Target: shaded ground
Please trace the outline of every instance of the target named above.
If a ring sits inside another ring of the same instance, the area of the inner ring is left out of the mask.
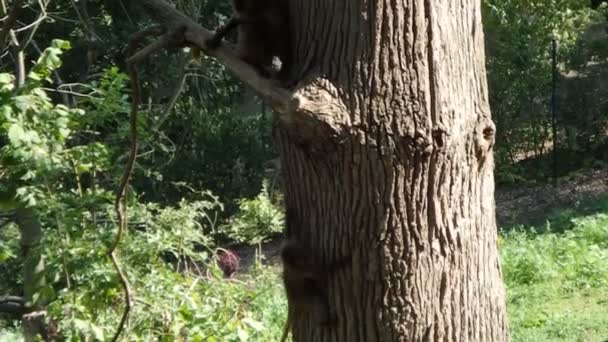
[[[498,227],[507,227],[515,224],[528,225],[539,225],[547,221],[552,213],[561,208],[578,208],[582,206],[593,207],[593,202],[608,195],[608,170],[591,170],[558,180],[556,188],[550,184],[510,188],[497,188],[496,193],[496,210]]]
[[[579,173],[559,180],[556,188],[549,184],[531,186],[522,186],[506,188],[497,188],[496,193],[496,211],[498,227],[508,227],[516,224],[521,225],[543,225],[549,218],[552,213],[561,208],[579,208],[584,205],[592,208],[592,203],[599,198],[608,196],[608,170],[592,170]],[[279,236],[272,241],[258,247],[242,246],[231,248],[241,257],[241,271],[251,266],[255,260],[257,249],[260,248],[265,262],[275,263],[278,259],[278,253],[281,243],[281,237]]]

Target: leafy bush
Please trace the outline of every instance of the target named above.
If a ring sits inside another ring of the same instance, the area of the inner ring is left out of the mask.
[[[271,201],[268,188],[268,182],[264,182],[261,193],[255,199],[243,199],[239,200],[239,211],[227,224],[223,226],[221,232],[225,234],[232,240],[239,242],[244,242],[253,245],[270,240],[272,236],[282,231],[284,224],[284,214],[280,208]]]
[[[608,215],[601,213],[575,218],[576,212],[569,210],[564,212],[559,222],[561,233],[552,232],[550,226],[541,233],[521,227],[512,231],[501,233],[500,241],[504,276],[507,285],[508,305],[513,341],[578,341],[597,340],[608,333],[608,316],[605,310],[606,289],[608,285]]]
[[[572,220],[573,229],[560,234],[554,233],[537,234],[533,231],[527,231],[523,229],[516,230],[503,234],[502,258],[505,277],[508,285],[521,285],[551,281],[560,281],[563,286],[575,284],[577,286],[595,286],[608,285],[608,215],[599,214],[594,216]]]
[[[10,342],[21,341],[22,339],[20,331],[18,331],[16,327],[11,326],[7,326],[7,327],[0,330],[0,342]]]
[[[524,180],[544,181],[552,171],[552,160],[548,155],[552,149],[551,140],[557,139],[560,154],[572,153],[575,158],[559,155],[558,171],[561,175],[569,173],[574,169],[595,165],[597,151],[605,150],[605,128],[608,121],[608,106],[604,100],[608,94],[605,80],[608,70],[605,28],[605,18],[600,12],[591,10],[588,1],[572,0],[547,1],[543,0],[510,1],[494,0],[484,0],[483,5],[484,30],[486,39],[489,97],[493,117],[497,126],[496,158],[497,162],[497,180],[501,183],[515,183]],[[552,137],[550,106],[552,83],[552,39],[556,39],[559,46],[557,50],[558,73],[557,106],[557,137]],[[519,168],[513,166],[526,159],[538,160]]]
[[[0,118],[0,159],[2,163],[0,192],[4,208],[24,207],[35,208],[41,223],[43,235],[41,243],[45,263],[42,272],[46,281],[35,296],[47,299],[50,322],[66,340],[106,340],[112,337],[122,313],[124,301],[118,278],[107,255],[108,247],[115,236],[116,218],[112,207],[115,173],[120,170],[123,150],[110,150],[95,130],[117,130],[114,141],[124,140],[125,131],[117,115],[125,115],[124,76],[109,68],[99,85],[89,87],[97,97],[80,102],[81,108],[70,108],[54,104],[42,88],[52,70],[60,65],[61,49],[70,47],[66,42],[56,41],[52,48],[46,50],[23,87],[15,89],[12,75],[0,74],[0,95],[2,111]],[[210,259],[215,253],[216,216],[223,206],[212,193],[202,192],[197,200],[182,200],[175,206],[164,206],[154,203],[140,203],[135,189],[130,189],[128,206],[129,226],[119,246],[119,254],[134,295],[134,307],[126,334],[129,340],[142,341],[152,340],[173,341],[185,337],[194,341],[276,340],[279,332],[277,321],[284,316],[284,297],[275,295],[280,286],[276,273],[259,265],[251,276],[239,276],[237,280],[224,280],[221,272]],[[19,229],[10,223],[0,230],[0,285],[2,292],[17,293],[22,285],[18,276],[21,268]],[[3,334],[12,338],[14,330],[9,322],[9,332]],[[276,226],[277,218],[269,221]]]

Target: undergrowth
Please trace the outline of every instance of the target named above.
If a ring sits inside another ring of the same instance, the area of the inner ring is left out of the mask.
[[[500,243],[504,276],[507,288],[511,332],[513,341],[603,341],[608,338],[608,257],[608,211],[582,216],[570,210],[564,210],[554,226],[538,227],[520,227],[501,234]]]

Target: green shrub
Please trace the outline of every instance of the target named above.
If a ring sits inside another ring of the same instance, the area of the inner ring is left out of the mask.
[[[113,206],[116,172],[121,170],[124,150],[110,150],[102,140],[96,140],[96,129],[109,129],[121,121],[115,114],[125,115],[124,76],[114,69],[108,70],[99,86],[105,88],[93,91],[99,99],[79,102],[84,107],[71,109],[53,103],[42,88],[52,70],[60,65],[59,56],[68,43],[56,41],[53,47],[45,52],[24,87],[15,89],[12,75],[0,74],[0,96],[3,111],[0,116],[1,166],[0,201],[6,209],[18,206],[35,208],[41,223],[43,235],[41,245],[45,262],[43,272],[46,282],[37,295],[48,299],[48,316],[65,340],[109,340],[115,332],[124,304],[121,285],[106,253],[116,234],[116,220]],[[279,321],[284,315],[284,297],[275,294],[281,292],[277,273],[259,265],[252,276],[243,275],[239,279],[225,280],[211,259],[215,252],[216,217],[222,206],[214,195],[204,191],[197,200],[182,200],[175,206],[163,206],[153,203],[140,203],[136,189],[129,188],[128,227],[117,251],[133,292],[134,305],[125,335],[132,341],[175,341],[185,336],[193,341],[277,340]],[[17,294],[22,285],[18,276],[21,266],[19,231],[12,224],[0,229],[0,293]],[[261,206],[242,204],[248,210],[267,215],[266,193],[258,198]],[[126,131],[120,123],[115,140],[123,142]],[[0,321],[3,326],[10,325],[9,332],[2,335],[18,338],[11,324]],[[269,220],[275,229],[281,220]]]
[[[253,245],[270,240],[272,236],[282,231],[284,224],[284,214],[280,208],[271,201],[268,189],[268,182],[264,182],[261,193],[255,199],[243,199],[239,200],[239,212],[223,226],[221,232],[225,234],[232,240]]]
[[[572,217],[579,213],[573,210],[566,210],[559,214],[559,233],[547,228],[541,233],[521,227],[505,233],[501,233],[500,242],[504,276],[507,286],[509,316],[513,341],[594,341],[608,334],[608,315],[605,309],[606,288],[608,287],[608,215],[602,213],[576,218]]]

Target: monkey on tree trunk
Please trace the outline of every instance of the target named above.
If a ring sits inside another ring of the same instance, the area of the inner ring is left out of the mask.
[[[281,250],[281,256],[283,263],[283,280],[287,298],[290,306],[281,341],[285,342],[293,320],[292,311],[315,313],[320,313],[319,325],[328,326],[335,324],[337,320],[336,315],[331,313],[327,290],[329,277],[333,275],[338,271],[346,267],[351,261],[351,257],[346,257],[329,265],[320,265],[315,263],[312,253],[300,243],[291,238],[287,238]]]
[[[238,33],[236,50],[239,58],[253,67],[264,77],[276,76],[280,80],[285,80],[290,64],[290,57],[289,12],[286,0],[232,0],[233,10],[233,15],[227,24],[218,28],[213,36],[206,44],[211,48],[217,47],[225,36],[237,27]],[[282,63],[278,75],[273,67],[273,57],[278,57]]]

